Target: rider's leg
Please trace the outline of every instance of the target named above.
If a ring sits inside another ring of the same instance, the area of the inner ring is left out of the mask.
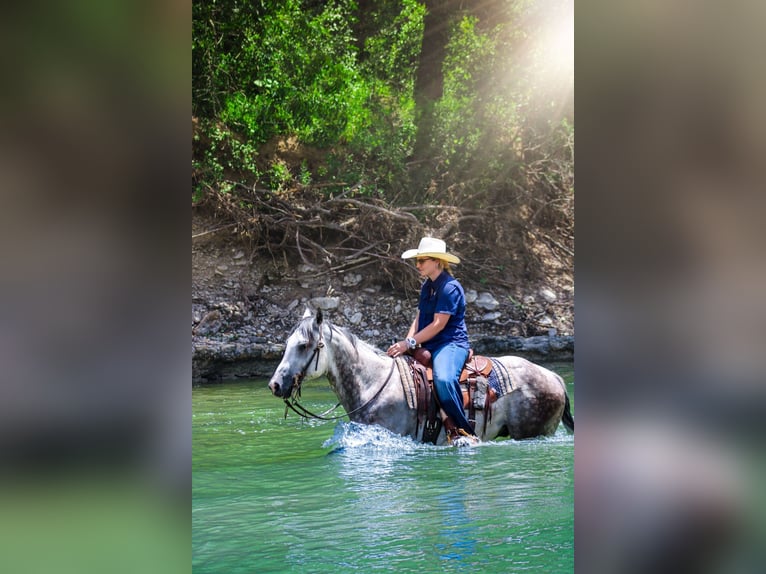
[[[434,386],[442,408],[456,424],[460,428],[470,435],[474,433],[464,413],[462,394],[459,383],[459,377],[468,355],[468,350],[452,344],[448,344],[432,353],[432,363]]]

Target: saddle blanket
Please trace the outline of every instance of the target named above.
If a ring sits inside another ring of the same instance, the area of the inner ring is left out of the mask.
[[[488,376],[488,384],[490,389],[494,390],[498,398],[513,391],[513,382],[507,369],[497,359],[491,358],[493,368],[492,369]]]
[[[416,409],[417,407],[416,391],[414,379],[407,359],[401,356],[394,359],[399,370],[402,385],[409,409]]]

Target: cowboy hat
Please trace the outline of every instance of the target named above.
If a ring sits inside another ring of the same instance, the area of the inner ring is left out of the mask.
[[[461,263],[458,257],[447,252],[445,241],[438,239],[424,236],[421,240],[417,249],[411,249],[404,252],[401,257],[407,259],[418,257],[430,257],[443,260],[455,264]]]

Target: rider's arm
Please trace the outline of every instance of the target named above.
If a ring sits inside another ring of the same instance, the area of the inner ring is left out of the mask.
[[[413,335],[408,334],[408,338],[410,336],[414,337],[417,343],[421,344],[431,339],[444,329],[451,315],[447,313],[435,313],[434,316],[433,322],[428,325],[418,332]],[[417,320],[413,325],[415,329],[417,326]]]
[[[451,315],[447,313],[436,313],[432,322],[420,331],[416,332],[419,316],[419,310],[407,334],[407,338],[414,337],[418,345],[429,340],[443,330]],[[407,350],[408,346],[406,340],[393,343],[386,352],[390,356],[395,357]]]
[[[419,320],[419,315],[420,311],[418,310],[415,316],[414,320],[409,329],[407,333],[406,338],[409,338],[414,336],[417,331],[417,328]]]

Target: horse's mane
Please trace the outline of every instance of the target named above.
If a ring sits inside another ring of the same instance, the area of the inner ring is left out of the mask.
[[[337,331],[346,337],[358,354],[360,347],[371,351],[380,356],[385,354],[385,353],[373,345],[361,339],[352,332],[347,327],[338,327],[326,321],[331,333],[333,331]]]
[[[314,336],[313,331],[311,327],[312,323],[312,318],[308,317],[301,320],[296,326],[290,334],[291,337],[295,332],[299,332],[307,340],[312,340]]]
[[[339,327],[332,324],[329,320],[325,319],[322,325],[327,327],[329,331],[328,339],[332,340],[332,336],[334,332],[338,332],[350,341],[352,346],[358,354],[360,347],[365,348],[380,356],[387,356],[383,351],[359,338],[353,333],[345,327]],[[313,318],[307,317],[300,321],[293,331],[294,334],[297,330],[307,340],[313,340],[315,336],[313,329]]]

